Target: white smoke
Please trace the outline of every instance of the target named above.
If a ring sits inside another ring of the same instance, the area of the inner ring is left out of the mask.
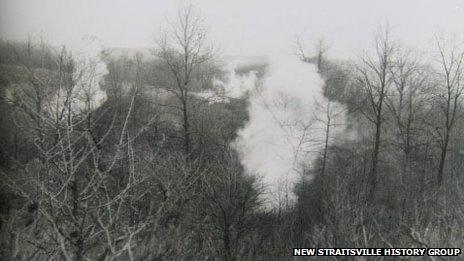
[[[225,59],[227,62],[223,67],[225,79],[213,78],[212,83],[215,87],[214,90],[210,90],[194,93],[195,96],[200,97],[207,100],[211,103],[222,102],[228,102],[230,98],[239,98],[246,93],[255,89],[258,80],[257,71],[252,70],[241,73],[237,73],[237,69],[243,66],[251,65],[249,63],[264,62],[256,59],[256,57],[251,58],[239,57],[229,57]]]
[[[223,81],[216,81],[216,85],[221,85],[224,89],[226,97],[238,98],[247,92],[252,91],[256,87],[257,81],[257,71],[252,70],[241,74],[236,71],[240,66],[250,65],[250,63],[263,62],[261,58],[255,58],[257,57],[247,59],[242,57],[238,58],[230,59],[225,68],[224,68],[227,74],[227,80],[225,84]]]
[[[77,105],[79,109],[84,110],[86,109],[87,103],[90,103],[90,109],[97,109],[107,98],[106,94],[100,87],[100,83],[102,82],[104,75],[108,73],[107,67],[105,62],[101,60],[101,54],[104,48],[99,39],[93,36],[85,36],[80,43],[73,47],[73,51],[77,66],[73,76],[76,81],[76,95],[80,101]]]
[[[254,72],[240,76],[231,70],[229,83],[226,88],[237,97],[245,91],[252,90],[249,102],[249,121],[244,128],[239,131],[237,139],[234,144],[241,156],[241,160],[247,172],[257,174],[262,177],[264,183],[269,189],[267,198],[275,205],[276,201],[290,200],[294,197],[292,191],[293,185],[301,176],[303,169],[313,162],[323,147],[325,135],[325,123],[326,107],[329,102],[323,95],[324,80],[318,75],[315,65],[301,62],[296,56],[275,56],[268,58],[266,72],[262,81],[258,81]],[[332,103],[330,113],[334,112],[334,107],[340,107]],[[229,66],[235,69],[237,62]]]
[[[88,36],[82,38],[82,41],[71,46],[71,54],[75,65],[72,76],[73,86],[67,86],[64,88],[72,88],[70,93],[60,85],[49,102],[50,115],[59,115],[53,112],[56,111],[61,111],[63,107],[66,107],[67,101],[71,101],[71,108],[74,113],[84,112],[90,109],[90,111],[94,110],[106,101],[107,97],[105,92],[101,89],[100,84],[102,82],[104,75],[108,73],[106,63],[102,61],[101,54],[103,47],[100,41],[94,37]],[[72,97],[67,97],[69,95]]]

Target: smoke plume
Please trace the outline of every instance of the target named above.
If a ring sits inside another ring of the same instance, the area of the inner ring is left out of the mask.
[[[238,62],[231,65],[236,70],[230,70],[228,89],[236,96],[243,90],[251,91],[248,110],[249,116],[249,122],[239,131],[237,139],[234,144],[241,156],[241,160],[247,172],[261,176],[264,183],[268,189],[268,199],[274,202],[282,198],[283,193],[288,200],[293,197],[292,190],[294,182],[301,178],[303,173],[319,154],[323,146],[325,138],[325,123],[326,109],[329,102],[323,95],[324,81],[317,72],[316,67],[312,64],[301,62],[296,56],[275,56],[267,58],[265,74],[258,80],[256,71],[250,71],[245,74],[236,74]]]
[[[99,87],[104,75],[108,73],[106,66],[106,63],[101,60],[101,54],[104,49],[101,42],[96,37],[90,36],[82,37],[82,41],[75,46],[73,46],[73,50],[76,62],[76,69],[74,73],[74,78],[77,86],[76,87],[75,95],[78,96],[80,101],[76,106],[81,110],[90,104],[90,109],[92,110],[98,108],[107,98],[106,93]]]

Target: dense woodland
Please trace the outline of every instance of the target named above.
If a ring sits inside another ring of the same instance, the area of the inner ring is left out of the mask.
[[[315,161],[307,163],[300,180],[291,190],[296,196],[296,202],[285,202],[285,197],[273,208],[264,207],[265,186],[255,174],[246,172],[240,161],[240,155],[232,145],[238,132],[247,122],[248,96],[212,100],[197,93],[210,90],[220,98],[222,91],[212,84],[212,79],[226,77],[219,56],[211,47],[197,17],[186,11],[154,44],[150,55],[119,52],[109,49],[100,54],[108,72],[98,79],[96,63],[79,61],[69,48],[52,46],[40,41],[15,42],[4,40],[0,41],[0,247],[3,260],[291,260],[293,247],[464,247],[464,46],[437,39],[436,49],[429,59],[393,40],[387,30],[373,38],[373,53],[351,61],[328,60],[322,44],[311,54],[297,51],[295,59],[314,64],[325,81],[324,94],[331,102],[343,104],[346,109],[346,132],[356,133],[356,138],[331,143],[334,112],[327,103],[325,115],[326,141]],[[107,97],[101,104],[95,98],[94,84],[95,79]],[[260,77],[265,77],[265,65],[235,69],[244,71],[259,70]]]

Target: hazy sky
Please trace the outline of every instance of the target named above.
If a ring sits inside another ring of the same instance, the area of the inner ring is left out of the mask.
[[[309,44],[315,43],[317,39],[324,38],[330,43],[332,56],[341,58],[359,53],[372,42],[373,31],[388,21],[395,37],[407,44],[417,46],[422,49],[430,48],[435,34],[440,34],[460,40],[464,39],[464,0],[388,0],[383,1],[371,0],[289,0],[285,1],[267,0],[196,0],[192,2],[201,13],[210,32],[210,37],[224,54],[249,55],[260,54],[290,53],[294,48],[295,39],[299,36]],[[163,0],[0,0],[0,33],[3,38],[12,39],[25,39],[28,33],[43,34],[51,44],[69,44],[78,41],[83,35],[90,34],[98,36],[107,47],[149,47],[153,45],[153,37],[165,23],[166,19],[173,16],[183,1]]]

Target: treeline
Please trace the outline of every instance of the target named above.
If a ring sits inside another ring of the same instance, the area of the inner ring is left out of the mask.
[[[464,167],[463,106],[463,53],[438,45],[438,65],[418,59],[385,35],[377,38],[374,55],[355,62],[343,63],[326,60],[322,47],[314,58],[300,57],[303,61],[315,63],[326,82],[324,91],[330,102],[326,104],[326,143],[316,161],[308,163],[300,182],[294,187],[297,203],[281,202],[276,209],[265,209],[263,201],[265,189],[254,173],[246,173],[235,150],[231,146],[237,132],[247,121],[247,96],[236,99],[222,96],[212,80],[227,77],[207,41],[206,34],[191,9],[182,10],[172,29],[160,37],[152,56],[120,54],[105,51],[100,55],[109,72],[99,75],[94,61],[80,60],[68,49],[51,47],[41,42],[16,43],[8,41],[0,42],[1,126],[0,139],[1,187],[0,204],[1,258],[8,260],[290,260],[293,247],[464,247],[464,212],[463,171]],[[334,118],[340,114],[331,110],[330,103],[342,103],[346,109],[346,133],[357,133],[353,139],[334,139]],[[96,99],[98,92],[105,92],[106,99]],[[201,93],[213,93],[215,97],[206,97]]]
[[[435,50],[423,57],[415,50],[411,50],[392,40],[387,29],[383,34],[376,36],[373,55],[365,55],[357,61],[338,63],[325,60],[324,49],[319,46],[318,56],[309,60],[319,65],[319,71],[326,81],[325,94],[332,102],[342,103],[346,108],[346,136],[354,130],[356,137],[332,143],[321,152],[321,156],[307,173],[315,177],[311,183],[300,182],[296,188],[298,199],[295,220],[303,226],[299,239],[316,246],[401,247],[463,247],[464,203],[464,192],[462,188],[464,180],[464,120],[464,89],[463,46],[446,44],[444,40],[437,39]],[[329,121],[338,115],[328,109],[325,119],[327,130],[335,128]]]

